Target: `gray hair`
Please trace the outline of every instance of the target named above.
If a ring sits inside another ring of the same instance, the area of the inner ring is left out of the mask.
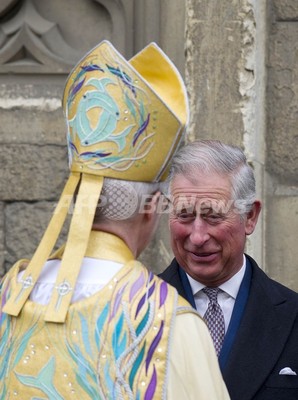
[[[256,192],[254,172],[248,163],[245,154],[239,147],[222,143],[221,141],[215,140],[199,140],[190,143],[180,149],[173,158],[168,181],[171,182],[176,175],[183,175],[191,180],[195,179],[198,172],[205,173],[215,173],[221,175],[227,175],[230,179],[232,190],[231,194],[241,214],[249,211],[256,197]]]
[[[104,178],[104,182],[100,198],[100,201],[96,211],[94,222],[100,222],[104,220],[131,220],[137,213],[142,212],[143,207],[146,205],[152,195],[157,192],[165,193],[167,191],[168,183],[166,182],[156,182],[152,183],[121,180],[109,178]]]

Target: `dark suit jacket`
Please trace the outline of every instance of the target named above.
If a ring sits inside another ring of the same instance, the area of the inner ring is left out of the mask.
[[[298,298],[298,294],[268,277],[251,257],[247,256],[252,266],[252,276],[251,285],[247,302],[227,363],[222,372],[224,379],[232,400],[298,400]],[[179,266],[175,258],[171,264],[160,276],[176,288],[181,296],[186,297],[179,273]],[[297,375],[279,375],[279,370],[289,366]]]

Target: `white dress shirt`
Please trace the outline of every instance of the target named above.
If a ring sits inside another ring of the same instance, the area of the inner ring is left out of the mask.
[[[221,290],[218,295],[218,302],[223,311],[225,323],[225,331],[226,333],[230,322],[233,309],[238,292],[246,270],[246,260],[244,255],[243,257],[243,264],[240,270],[226,282],[219,286]],[[194,297],[196,308],[199,314],[203,317],[207,309],[209,301],[208,296],[201,290],[206,286],[195,280],[187,274]]]

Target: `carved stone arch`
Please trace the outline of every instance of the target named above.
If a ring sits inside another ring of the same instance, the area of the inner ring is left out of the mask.
[[[130,54],[133,46],[133,0],[87,0],[83,8],[81,2],[73,0],[68,4],[67,2],[61,3],[55,0],[48,4],[48,9],[45,8],[45,3],[39,3],[34,0],[25,0],[19,1],[11,0],[2,11],[0,22],[0,73],[31,74],[67,74],[74,64],[91,48],[104,39],[110,40],[121,52]],[[75,40],[69,40],[73,36],[77,35],[81,31],[81,39],[79,47]],[[69,10],[70,5],[72,17],[68,20],[65,16]],[[79,10],[84,9],[84,18],[80,20]],[[90,32],[86,32],[91,27],[95,31],[92,40]],[[102,9],[95,10],[93,4],[101,5]],[[14,13],[10,9],[16,4]],[[64,12],[64,19],[58,14]],[[92,15],[92,22],[87,19]],[[104,26],[100,30],[99,26]]]

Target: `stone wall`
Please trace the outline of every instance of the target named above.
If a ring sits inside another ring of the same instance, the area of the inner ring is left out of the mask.
[[[186,141],[198,138],[217,138],[243,147],[256,172],[258,195],[263,201],[263,211],[256,231],[247,241],[247,250],[271,276],[297,290],[298,286],[298,248],[294,246],[298,223],[298,174],[297,96],[298,74],[298,6],[295,0],[75,0],[1,0],[0,8],[0,274],[4,273],[17,258],[31,256],[46,226],[68,174],[64,121],[61,106],[61,100],[65,79],[72,66],[88,50],[106,37],[128,58],[151,41],[156,41],[169,55],[185,76],[190,97],[191,119]],[[172,257],[169,242],[166,214],[151,245],[141,258],[155,272],[162,270]]]
[[[298,3],[294,0],[274,0],[268,4],[268,15],[271,21],[268,27],[267,68],[266,104],[267,112],[266,145],[267,149],[266,156],[266,165],[267,189],[266,232],[265,241],[267,248],[266,266],[272,277],[298,290],[298,248],[295,243],[298,229],[298,98]]]

